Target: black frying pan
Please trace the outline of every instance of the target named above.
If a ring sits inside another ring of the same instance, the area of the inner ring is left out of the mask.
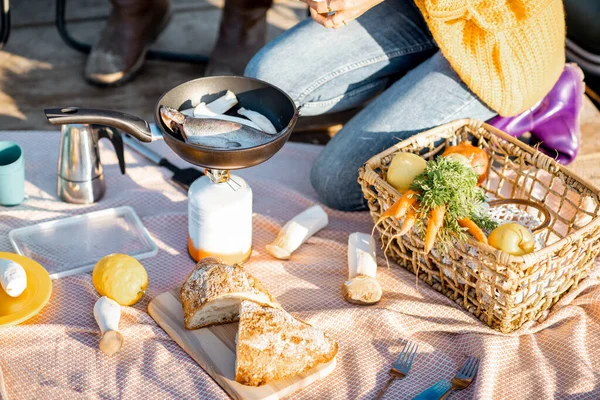
[[[196,79],[182,84],[163,94],[156,105],[154,114],[155,122],[162,132],[165,142],[177,155],[192,164],[208,168],[233,170],[257,165],[271,158],[287,141],[295,125],[298,115],[295,104],[287,94],[274,86],[262,81],[246,77],[221,76]],[[185,143],[183,139],[165,126],[159,114],[160,106],[168,106],[180,110],[192,108],[191,99],[200,97],[201,101],[208,103],[223,95],[228,89],[237,95],[239,104],[232,110],[236,111],[241,107],[256,111],[266,116],[274,125],[278,132],[271,141],[255,147],[236,149],[223,149]],[[115,111],[69,107],[67,108],[46,109],[45,114],[50,123],[57,125],[68,124],[92,124],[110,126],[128,133],[143,142],[150,142],[153,138],[147,121],[131,115]]]

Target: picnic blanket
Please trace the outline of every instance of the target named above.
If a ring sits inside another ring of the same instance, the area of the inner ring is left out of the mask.
[[[371,232],[372,222],[368,212],[347,213],[326,209],[330,224],[300,248],[288,262],[274,259],[263,250],[287,220],[319,201],[309,183],[309,170],[322,147],[289,142],[274,158],[257,167],[237,172],[249,182],[254,194],[254,254],[246,266],[293,315],[329,332],[339,343],[338,365],[331,375],[290,396],[295,399],[352,399],[373,398],[388,378],[388,371],[407,339],[419,343],[419,351],[408,378],[391,384],[386,399],[409,399],[442,378],[451,379],[469,355],[481,358],[478,376],[469,388],[451,395],[453,399],[600,399],[600,268],[563,298],[542,323],[530,323],[509,336],[492,330],[444,296],[421,282],[417,288],[414,275],[397,266],[387,269],[380,253],[378,277],[384,292],[381,302],[371,307],[352,306],[343,300],[339,289],[347,277],[347,242],[350,232]],[[187,195],[169,181],[171,173],[127,150],[127,175],[120,175],[111,144],[101,146],[107,189],[104,200],[85,206],[62,203],[56,197],[56,170],[59,142],[59,132],[0,132],[0,140],[13,140],[23,147],[26,163],[26,199],[20,206],[0,209],[0,251],[12,251],[7,234],[13,228],[127,204],[135,209],[160,249],[156,256],[142,261],[149,274],[149,289],[141,301],[133,307],[124,307],[120,326],[125,339],[124,347],[113,357],[104,356],[97,348],[99,333],[92,312],[97,296],[89,273],[53,281],[52,299],[39,315],[18,326],[0,330],[0,398],[19,399],[167,399],[225,399],[228,395],[147,315],[147,303],[155,296],[181,285],[195,265],[187,253]],[[160,141],[150,146],[180,166],[187,166]]]

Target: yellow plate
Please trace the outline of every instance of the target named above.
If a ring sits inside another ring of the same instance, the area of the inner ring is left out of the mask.
[[[27,277],[27,287],[23,293],[17,297],[9,297],[0,285],[0,327],[12,326],[23,322],[39,313],[49,300],[52,292],[52,283],[48,273],[40,264],[26,257],[12,253],[0,252],[0,258],[11,260],[20,264],[25,270]]]

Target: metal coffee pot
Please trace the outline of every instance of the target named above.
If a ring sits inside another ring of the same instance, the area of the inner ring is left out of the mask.
[[[101,199],[105,192],[104,174],[99,151],[98,141],[103,138],[109,139],[112,143],[117,155],[121,173],[125,174],[124,146],[121,135],[116,129],[104,126],[84,124],[67,124],[62,126],[62,131],[58,168],[58,183],[57,188],[59,197],[65,202],[81,204],[93,203]]]

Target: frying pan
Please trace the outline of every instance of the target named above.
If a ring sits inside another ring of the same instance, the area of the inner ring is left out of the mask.
[[[271,84],[252,78],[232,76],[218,76],[195,79],[179,85],[165,93],[159,99],[155,108],[154,118],[163,135],[165,141],[172,151],[191,164],[211,169],[234,170],[257,165],[271,158],[287,141],[297,121],[298,113],[295,104],[287,94]],[[223,95],[228,89],[237,96],[239,103],[233,110],[235,112],[241,107],[256,111],[266,116],[279,132],[268,142],[257,146],[245,148],[218,148],[186,143],[180,135],[171,131],[163,122],[159,112],[160,106],[168,106],[180,110],[192,108],[192,99],[199,99],[203,102],[208,103]],[[55,125],[70,124],[90,124],[110,126],[123,131],[143,142],[151,142],[152,136],[149,125],[145,120],[129,114],[108,110],[69,107],[46,109],[45,114],[49,122]]]

